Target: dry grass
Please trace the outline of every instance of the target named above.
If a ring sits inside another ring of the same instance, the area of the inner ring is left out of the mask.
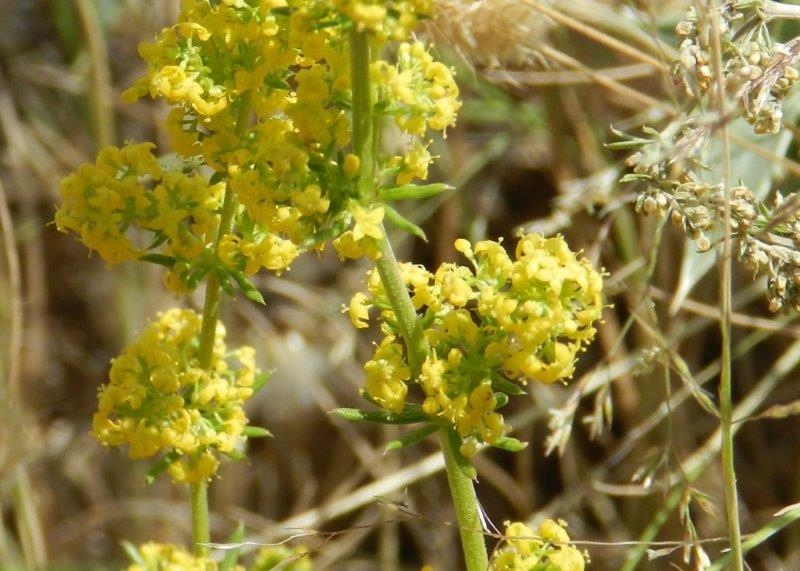
[[[399,256],[432,265],[454,258],[454,238],[511,237],[519,226],[560,232],[607,271],[609,307],[598,338],[569,387],[531,387],[529,400],[510,413],[517,437],[532,443],[520,454],[486,452],[478,458],[479,494],[488,518],[499,528],[505,519],[563,518],[591,553],[593,569],[693,567],[683,557],[699,545],[715,560],[726,543],[717,418],[710,414],[721,367],[716,270],[693,255],[678,232],[633,214],[631,187],[617,184],[625,156],[608,149],[611,124],[632,132],[678,112],[667,70],[675,52],[673,31],[686,3],[539,0],[442,0],[442,14],[429,31],[451,50],[467,100],[459,125],[435,150],[442,156],[439,178],[457,186],[460,192],[410,213],[429,233],[430,243],[398,241]],[[184,492],[164,482],[144,486],[145,467],[97,445],[89,434],[96,392],[111,358],[155,310],[174,303],[152,271],[139,267],[106,268],[70,236],[59,234],[51,224],[59,179],[109,141],[162,139],[155,126],[165,110],[157,104],[119,105],[119,94],[140,71],[135,45],[174,18],[175,3],[158,0],[56,2],[0,0],[0,370],[4,377],[0,423],[0,474],[3,524],[0,535],[0,567],[9,569],[26,558],[60,569],[115,568],[123,561],[119,541],[188,540],[189,515]],[[241,520],[252,540],[272,542],[292,536],[312,548],[320,569],[458,569],[460,555],[440,457],[430,443],[384,456],[381,449],[395,432],[351,425],[326,414],[336,406],[355,406],[369,340],[355,334],[339,307],[362,280],[364,266],[341,265],[329,251],[320,260],[308,255],[286,276],[261,281],[268,306],[227,305],[229,330],[256,347],[274,378],[248,411],[256,424],[269,427],[276,438],[251,446],[249,464],[228,464],[211,490],[213,537],[225,538]],[[794,380],[800,360],[797,319],[769,314],[760,282],[734,272],[732,300],[734,419],[747,419],[773,406],[799,401],[800,387]],[[771,522],[774,513],[797,501],[798,418],[789,413],[734,424],[743,533],[748,534]],[[762,184],[787,191],[797,188],[798,168],[792,130],[783,146],[745,137],[733,129],[734,169],[760,170]],[[788,526],[747,555],[753,569],[800,568],[800,531]]]

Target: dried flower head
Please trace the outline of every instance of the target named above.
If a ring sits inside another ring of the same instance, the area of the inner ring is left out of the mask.
[[[518,66],[528,62],[533,58],[540,43],[544,41],[553,24],[548,18],[519,0],[437,0],[436,18],[426,25],[436,42],[451,47],[476,67],[487,68]],[[544,5],[554,5],[554,0],[543,0]]]

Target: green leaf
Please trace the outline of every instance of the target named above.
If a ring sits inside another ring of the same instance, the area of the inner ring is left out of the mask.
[[[148,469],[146,476],[146,483],[149,485],[153,483],[157,477],[164,473],[172,464],[180,458],[181,454],[180,452],[173,450],[164,456]]]
[[[209,180],[209,185],[214,185],[224,181],[228,179],[228,173],[224,171],[219,171],[212,174]]]
[[[266,305],[263,296],[255,286],[242,271],[232,269],[228,271],[236,283],[248,299],[262,305]]]
[[[283,79],[274,75],[270,75],[265,78],[265,84],[270,87],[281,90],[291,90],[291,86]]]
[[[177,263],[177,259],[171,256],[164,255],[158,254],[147,254],[138,258],[139,261],[147,262],[159,265],[166,267],[171,268]]]
[[[519,396],[527,394],[520,386],[507,379],[498,373],[494,372],[491,375],[492,386],[495,390],[511,396]]]
[[[410,199],[421,199],[435,196],[446,191],[454,190],[456,187],[441,183],[434,183],[436,184],[420,185],[410,184],[392,188],[384,188],[379,191],[380,198],[386,201],[394,201]]]
[[[427,242],[427,238],[423,230],[415,224],[407,219],[390,206],[384,204],[383,206],[386,218],[394,225],[402,230],[417,236]]]
[[[122,549],[130,560],[142,569],[148,569],[148,566],[138,549],[135,545],[128,541],[124,540],[121,543]]]
[[[263,372],[255,376],[253,388],[254,393],[255,393],[262,389],[268,382],[272,372]]]
[[[383,424],[411,424],[428,421],[428,417],[424,412],[415,410],[405,411],[398,413],[383,411],[364,411],[359,409],[349,408],[338,408],[331,411],[332,414],[349,421],[378,423]]]
[[[490,444],[492,446],[506,451],[513,452],[519,452],[527,448],[528,444],[527,442],[523,442],[515,438],[509,437],[502,437],[495,442]]]
[[[247,456],[244,452],[235,449],[230,451],[224,452],[224,455],[231,459],[235,461],[242,461],[247,460]]]
[[[506,393],[502,392],[495,392],[495,404],[494,409],[496,410],[501,408],[505,406],[509,401],[509,397]]]
[[[242,433],[245,437],[249,438],[253,438],[272,437],[272,433],[268,430],[264,428],[255,426],[245,426]]]
[[[390,441],[385,447],[384,452],[387,452],[415,444],[423,440],[440,429],[440,427],[435,425],[430,425],[414,431],[398,439]]]
[[[194,268],[190,273],[186,280],[186,284],[189,289],[193,290],[197,288],[200,282],[210,270],[210,267],[204,265],[204,266]]]
[[[235,297],[235,288],[231,281],[231,273],[228,268],[222,267],[215,267],[214,270],[218,278],[219,285],[224,292],[231,297]]]
[[[240,553],[240,548],[236,546],[236,548],[228,550],[220,564],[219,571],[230,571],[234,568],[238,561]],[[235,529],[229,537],[227,542],[230,544],[237,544],[242,542],[244,538],[245,527],[243,522],[240,521]]]
[[[168,236],[160,231],[155,234],[155,239],[147,246],[146,250],[151,250],[163,244],[168,240]]]
[[[456,462],[458,468],[462,473],[463,475],[472,480],[477,479],[477,471],[470,461],[460,453],[460,448],[463,441],[456,431],[451,428],[446,430],[449,446]]]

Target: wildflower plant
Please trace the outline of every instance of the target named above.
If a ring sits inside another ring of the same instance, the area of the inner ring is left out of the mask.
[[[218,315],[222,292],[264,302],[251,277],[264,269],[280,275],[302,252],[333,246],[341,258],[368,258],[376,263],[366,291],[355,295],[349,309],[356,328],[365,326],[372,308],[376,308],[383,338],[365,369],[365,396],[384,412],[339,411],[344,417],[426,425],[402,443],[439,433],[459,522],[468,570],[487,569],[488,561],[468,459],[483,443],[517,451],[525,445],[512,438],[499,410],[529,380],[550,383],[571,377],[577,356],[593,338],[602,307],[602,279],[586,260],[571,252],[561,237],[524,236],[512,258],[500,242],[456,243],[470,265],[445,264],[435,271],[396,262],[383,222],[420,236],[423,232],[391,206],[394,201],[429,197],[449,189],[443,184],[424,185],[431,164],[430,137],[454,125],[460,104],[453,74],[413,32],[419,22],[434,15],[434,0],[183,0],[177,23],[139,47],[148,72],[122,95],[129,102],[145,97],[162,98],[170,107],[165,126],[172,154],[160,154],[151,142],[101,150],[94,164],[81,167],[61,183],[62,204],[55,217],[59,230],[73,232],[110,264],[133,260],[163,265],[165,286],[177,294],[187,294],[206,282],[203,313],[177,308],[159,315],[113,363],[108,382],[100,391],[93,432],[105,446],[127,446],[131,458],[158,457],[149,477],[168,472],[176,482],[190,483],[195,557],[205,561],[209,539],[207,489],[223,457],[241,458],[244,439],[269,433],[247,425],[244,404],[267,380],[257,369],[252,348],[228,349]],[[380,128],[394,128],[403,144],[398,154],[385,154],[378,143]],[[153,546],[139,551],[169,558],[183,556],[177,548]]]
[[[545,238],[535,233],[520,238],[513,260],[500,242],[482,241],[473,246],[461,238],[455,246],[468,259],[472,267],[444,263],[433,274],[420,265],[401,264],[399,269],[411,297],[428,348],[418,376],[412,380],[411,368],[398,341],[401,335],[394,310],[377,272],[369,272],[367,293],[357,293],[350,302],[349,313],[355,327],[366,328],[369,308],[380,309],[378,319],[383,336],[372,359],[365,364],[365,396],[385,410],[402,416],[405,422],[414,420],[428,424],[416,434],[428,434],[441,428],[454,431],[462,456],[473,457],[481,443],[512,450],[521,450],[525,444],[504,435],[510,430],[499,411],[513,395],[521,395],[528,380],[549,383],[570,378],[574,370],[577,356],[595,336],[595,324],[602,311],[602,277],[590,264],[570,251],[562,237]],[[410,400],[412,387],[418,387],[420,404]]]

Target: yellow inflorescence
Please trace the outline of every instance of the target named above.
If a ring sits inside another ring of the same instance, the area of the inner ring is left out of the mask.
[[[138,547],[137,549],[141,562],[132,564],[127,567],[127,571],[216,571],[218,564],[212,558],[196,556],[177,545],[149,542]],[[233,571],[243,571],[242,566],[236,566]]]
[[[379,38],[388,38],[396,40],[404,40],[410,37],[420,20],[428,18],[433,15],[436,0],[333,0],[333,4],[336,9],[349,17],[360,31],[367,30],[377,34]]]
[[[224,248],[223,262],[250,275],[263,269],[281,273],[304,249],[322,247],[329,238],[343,258],[378,257],[383,236],[375,229],[383,217],[382,208],[373,205],[375,195],[362,196],[357,183],[361,160],[351,150],[350,28],[368,31],[376,44],[387,38],[407,40],[418,20],[432,15],[434,0],[267,0],[260,2],[184,0],[177,24],[163,30],[154,41],[139,46],[149,72],[123,95],[129,102],[146,95],[165,98],[173,106],[165,125],[172,146],[182,159],[207,165],[216,172],[215,185],[183,172],[187,165],[177,165],[168,173],[152,155],[153,144],[103,150],[95,166],[83,166],[61,185],[64,203],[57,216],[59,229],[78,232],[86,244],[111,263],[155,253],[176,258],[167,275],[166,284],[178,293],[197,286],[191,270],[208,258],[204,250],[212,241],[226,181],[238,202],[232,233],[221,237]],[[404,155],[379,158],[380,179],[391,185],[426,179],[432,158],[427,149],[429,131],[443,131],[454,123],[460,102],[451,70],[436,60],[419,41],[400,45],[396,62],[378,60],[372,64],[372,80],[377,86],[376,112],[393,118],[398,127],[410,135]],[[136,239],[131,230],[138,227],[156,233],[155,240]],[[160,244],[159,249],[147,248],[150,243]]]
[[[123,95],[129,102],[143,96],[162,97],[174,106],[165,123],[170,142],[180,157],[213,167],[219,181],[226,179],[241,206],[235,217],[236,232],[225,237],[226,262],[251,275],[263,268],[278,272],[286,269],[303,249],[323,246],[329,236],[342,257],[379,257],[381,234],[363,230],[362,211],[378,216],[373,195],[362,197],[357,180],[360,163],[350,151],[350,26],[372,32],[376,42],[386,38],[407,39],[419,19],[431,16],[434,0],[270,0],[259,2],[184,0],[177,25],[164,29],[153,42],[140,45],[140,53],[148,65],[148,73]],[[65,204],[58,215],[59,229],[75,231],[108,261],[115,262],[144,255],[146,243],[133,244],[129,229],[136,225],[155,232],[160,224],[181,234],[180,238],[167,237],[181,263],[167,276],[167,284],[179,293],[195,286],[189,276],[209,240],[224,185],[210,185],[181,173],[164,173],[151,153],[152,144],[103,151],[124,155],[117,165],[101,154],[95,167],[85,166],[61,186]],[[373,80],[378,86],[375,111],[394,118],[399,128],[411,135],[405,156],[378,158],[384,182],[400,184],[426,179],[431,158],[427,150],[428,131],[443,131],[454,122],[460,103],[451,70],[434,59],[421,42],[401,44],[395,64],[380,59],[372,65]],[[159,199],[156,186],[163,179],[178,187],[182,202],[171,208],[140,209]],[[194,192],[191,209],[184,199]],[[187,233],[187,220],[198,220]]]
[[[418,265],[402,264],[401,270],[413,303],[427,325],[423,333],[431,349],[416,380],[424,393],[423,409],[429,416],[445,420],[454,427],[463,439],[462,454],[471,455],[479,442],[494,443],[508,430],[497,408],[497,395],[510,380],[525,383],[528,379],[545,383],[571,378],[578,354],[595,335],[595,324],[602,312],[602,277],[586,260],[571,252],[562,237],[546,238],[533,233],[521,239],[512,260],[500,242],[482,241],[473,246],[465,240],[457,241],[456,246],[472,263],[473,268],[445,263],[433,273]],[[348,310],[355,327],[366,327],[369,307],[381,307],[381,326],[385,336],[373,359],[365,365],[367,393],[382,407],[395,412],[403,411],[408,388],[409,370],[397,340],[396,319],[390,307],[377,272],[373,271],[368,280],[369,295],[355,294]]]
[[[100,152],[94,165],[84,165],[62,181],[60,188],[63,203],[56,215],[56,222],[60,230],[72,230],[80,234],[87,246],[97,251],[107,262],[114,263],[138,257],[146,252],[134,235],[134,229],[151,233],[150,241],[156,238],[163,242],[160,253],[181,258],[196,258],[210,242],[217,224],[217,212],[222,197],[223,185],[209,185],[204,179],[179,172],[166,172],[152,154],[153,144],[145,143],[121,148],[109,147]]]
[[[428,130],[443,131],[449,126],[455,123],[456,114],[461,105],[458,99],[459,91],[449,67],[435,60],[422,42],[417,41],[413,43],[404,43],[399,46],[396,65],[383,61],[378,61],[372,65],[372,79],[378,86],[383,98],[390,103],[387,113],[393,115],[397,126],[408,134],[423,137]]]
[[[585,557],[579,550],[570,544],[570,539],[564,528],[567,524],[548,519],[541,523],[536,533],[524,524],[519,522],[505,522],[505,544],[494,552],[489,567],[490,571],[546,570],[551,571],[583,571],[585,567]]]
[[[201,326],[201,317],[193,311],[174,309],[161,314],[156,321],[149,324],[139,338],[113,361],[108,383],[101,388],[99,395],[99,411],[94,415],[93,431],[101,443],[110,446],[128,445],[130,458],[143,458],[161,454],[174,454],[178,456],[168,469],[175,481],[193,483],[215,475],[219,463],[218,454],[232,452],[240,441],[247,421],[242,405],[252,395],[257,372],[253,349],[246,346],[233,351],[226,350],[224,326],[218,325],[210,370],[200,369],[198,362],[198,336]]]
[[[251,571],[268,571],[274,569],[281,569],[287,571],[312,571],[313,567],[313,563],[307,548],[301,546],[291,549],[283,544],[277,546],[265,547],[260,550],[249,569]]]

